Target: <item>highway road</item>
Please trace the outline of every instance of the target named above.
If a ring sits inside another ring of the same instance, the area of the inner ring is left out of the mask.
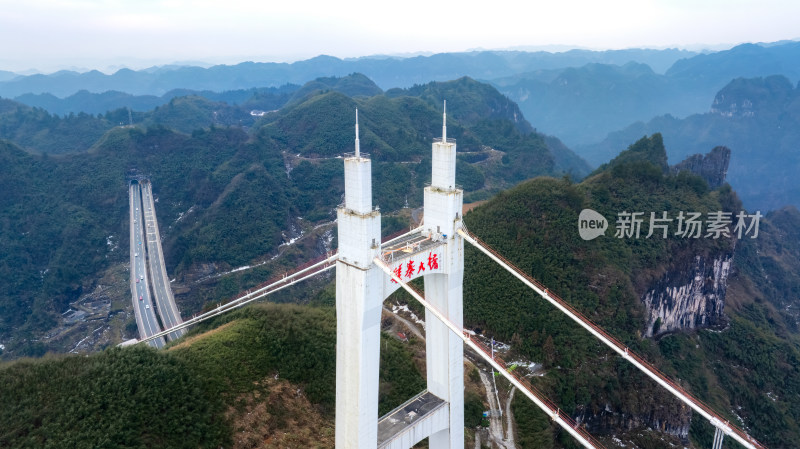
[[[144,181],[141,185],[144,220],[146,232],[146,249],[153,296],[160,317],[166,330],[183,322],[178,309],[176,305],[165,266],[152,191],[152,186],[150,182]],[[182,329],[168,334],[170,340],[175,340],[184,334],[186,330]]]
[[[134,181],[130,186],[130,232],[131,260],[130,278],[133,305],[138,329],[141,339],[162,331],[156,315],[156,311],[151,298],[145,261],[146,256],[143,242],[145,241],[144,222],[142,211],[142,202],[140,185]],[[165,341],[162,337],[149,342],[150,345],[159,348],[164,347]]]

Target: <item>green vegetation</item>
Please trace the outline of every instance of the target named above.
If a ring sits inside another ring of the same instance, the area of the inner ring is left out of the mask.
[[[424,378],[417,369],[414,364],[413,358],[407,346],[395,338],[382,333],[381,338],[381,358],[379,380],[380,384],[379,403],[379,416],[383,416],[426,388],[426,383]]]
[[[789,337],[775,310],[756,304],[725,308],[731,319],[730,328],[721,333],[702,331],[696,336],[677,334],[656,342],[642,338],[643,306],[638,298],[665,273],[678,271],[691,264],[694,257],[734,253],[732,239],[645,238],[648,231],[646,219],[639,239],[615,239],[613,221],[621,211],[667,212],[674,217],[678,211],[741,211],[741,204],[727,185],[711,192],[703,180],[691,174],[670,175],[666,171],[666,153],[659,135],[643,138],[578,185],[567,179],[538,178],[506,191],[464,216],[469,229],[519,267],[528,272],[620,340],[687,386],[695,394],[737,423],[730,411],[734,409],[754,435],[770,447],[784,447],[800,435],[794,424],[800,417],[790,398],[799,393],[796,337]],[[465,322],[512,344],[513,351],[544,364],[549,373],[536,382],[564,411],[583,416],[590,429],[610,428],[616,418],[598,412],[608,407],[616,414],[624,414],[628,419],[678,423],[682,418],[681,405],[666,392],[618,357],[476,250],[468,247],[465,262]],[[561,440],[523,405],[514,403],[522,417],[532,416],[530,423],[520,423],[520,440],[546,446]],[[612,222],[605,236],[588,242],[580,239],[577,228],[579,211],[591,207]],[[783,270],[775,290],[795,289],[797,277]],[[792,256],[762,259],[764,266],[798,260],[795,243],[791,245]],[[782,214],[786,231],[796,222],[795,213]],[[761,243],[775,249],[780,234],[773,233]],[[692,425],[692,439],[705,440],[697,426]],[[739,241],[738,245],[746,249],[752,242]],[[761,232],[771,232],[768,221]],[[770,401],[768,391],[779,399]]]
[[[517,427],[517,436],[516,443],[521,448],[551,449],[555,447],[554,436],[559,431],[557,426],[553,426],[549,417],[531,401],[526,397],[522,395],[516,395],[512,403],[512,409]]]
[[[177,448],[230,446],[233,423],[227,418],[232,412],[269,396],[269,378],[286,379],[308,398],[327,422],[333,418],[335,395],[335,321],[333,309],[267,304],[239,310],[193,330],[183,341],[170,350],[158,352],[147,347],[116,348],[87,357],[67,356],[12,362],[0,367],[0,392],[4,405],[0,410],[0,447],[40,448],[149,447]],[[424,388],[424,381],[406,348],[394,339],[384,338],[382,348],[380,410],[390,410]],[[290,424],[288,419],[281,423],[254,423],[276,434]],[[297,413],[297,409],[280,411],[286,404],[270,402],[268,409],[275,415]],[[323,426],[322,421],[310,425]]]
[[[173,349],[175,356],[198,369],[201,376],[213,385],[216,393],[232,396],[251,391],[254,386],[253,381],[276,373],[293,383],[302,385],[310,400],[329,408],[334,404],[335,394],[332,387],[335,381],[335,321],[332,309],[308,308],[298,306],[265,304],[230,313],[192,331],[187,338],[229,323],[226,327],[186,346]]]
[[[222,417],[223,403],[220,397],[208,394],[207,382],[187,364],[173,356],[143,347],[115,349],[89,357],[71,357],[18,362],[0,369],[0,394],[4,405],[0,410],[0,420],[3,424],[0,434],[0,446],[22,448],[165,447],[184,448],[214,448],[226,443],[231,438]]]
[[[483,397],[472,391],[466,391],[464,399],[464,424],[465,428],[472,428],[480,426],[484,420],[483,416],[484,408]]]
[[[194,290],[183,301],[189,314],[270,278],[274,273],[319,256],[321,249],[312,242],[280,246],[332,219],[343,192],[342,154],[353,150],[354,108],[360,108],[362,151],[372,153],[375,203],[386,212],[421,205],[423,188],[430,179],[430,144],[441,131],[441,103],[451,97],[448,113],[449,135],[459,139],[459,150],[475,155],[469,160],[459,160],[459,180],[471,195],[485,195],[537,174],[587,173],[579,159],[570,167],[555,167],[553,152],[563,155],[568,151],[532,131],[512,102],[490,87],[466,78],[448,83],[434,83],[384,95],[364,75],[319,79],[286,98],[287,105],[260,118],[251,128],[234,126],[255,102],[278,98],[268,92],[252,92],[253,97],[237,106],[195,95],[174,98],[151,112],[133,114],[135,127],[111,127],[128,121],[128,110],[112,111],[103,116],[58,117],[5,100],[0,103],[0,135],[14,142],[0,141],[0,160],[5,168],[0,184],[4,191],[0,207],[0,340],[5,345],[4,358],[43,354],[49,347],[35,339],[56,325],[69,304],[94,287],[99,272],[128,259],[127,175],[144,173],[152,179],[168,272],[180,282],[211,266],[223,271],[282,255],[275,263]],[[75,147],[55,147],[37,144],[34,136],[50,143],[80,141]],[[59,130],[75,134],[63,139],[52,134]],[[395,220],[390,229],[399,230],[406,225]]]

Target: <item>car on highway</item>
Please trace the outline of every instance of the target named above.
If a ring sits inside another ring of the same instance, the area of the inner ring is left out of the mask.
[[[146,309],[149,309],[149,304],[146,304]]]
[[[138,279],[136,279],[136,283],[139,283],[140,280]]]
[[[141,295],[140,294],[139,300],[142,301],[143,300],[143,296]]]

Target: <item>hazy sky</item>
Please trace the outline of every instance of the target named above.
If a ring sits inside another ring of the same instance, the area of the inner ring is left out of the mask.
[[[262,61],[291,61],[323,54],[341,57],[422,52],[462,51],[477,48],[564,45],[597,49],[639,47],[682,47],[715,46],[745,42],[766,42],[800,38],[800,0],[580,0],[472,1],[449,2],[425,0],[384,1],[286,0],[0,0],[0,70],[22,71],[32,69],[47,71],[69,67],[108,69],[115,66],[140,68],[177,61],[235,63],[247,60]]]

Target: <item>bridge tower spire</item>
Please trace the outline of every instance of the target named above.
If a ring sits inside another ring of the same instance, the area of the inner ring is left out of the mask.
[[[431,449],[461,449],[464,445],[463,394],[463,344],[438,317],[426,311],[427,389],[382,418],[378,418],[378,392],[380,321],[383,300],[401,286],[373,262],[379,259],[391,266],[394,273],[405,281],[424,276],[426,297],[446,318],[460,326],[463,322],[462,284],[463,280],[463,239],[456,231],[460,228],[463,193],[455,184],[456,146],[454,140],[446,138],[446,111],[443,115],[442,139],[433,139],[432,182],[424,191],[424,226],[384,244],[380,240],[380,212],[372,207],[371,184],[371,160],[360,151],[357,111],[355,153],[345,156],[345,203],[337,209],[339,246],[336,273],[337,344],[336,349],[336,417],[335,436],[337,449],[406,449],[427,437]]]
[[[443,120],[442,141],[445,142],[447,141],[447,137],[446,118],[446,100],[444,100],[443,111]]]
[[[462,225],[463,192],[456,184],[456,142],[446,136],[446,110],[443,114],[442,138],[434,140],[432,147],[432,182],[424,191],[424,232],[445,242],[443,256],[439,262],[443,272],[430,274],[424,277],[425,298],[439,311],[459,327],[463,327],[463,263],[464,245],[463,238],[456,232]],[[449,331],[446,325],[426,309],[426,354],[428,391],[449,403],[448,427],[429,435],[429,445],[431,449],[459,449],[464,447],[464,426],[463,341]]]
[[[358,125],[356,121],[355,152],[345,157],[345,202],[337,209],[339,254],[336,266],[336,298],[337,332],[336,363],[336,412],[335,443],[337,448],[375,448],[377,439],[380,321],[383,296],[383,273],[372,261],[379,254],[381,219],[379,211],[372,208],[371,162],[369,155],[359,152]]]
[[[358,158],[360,157],[360,148],[359,135],[358,114],[358,110],[356,107],[355,112],[355,118],[356,116],[355,123],[355,157]]]

